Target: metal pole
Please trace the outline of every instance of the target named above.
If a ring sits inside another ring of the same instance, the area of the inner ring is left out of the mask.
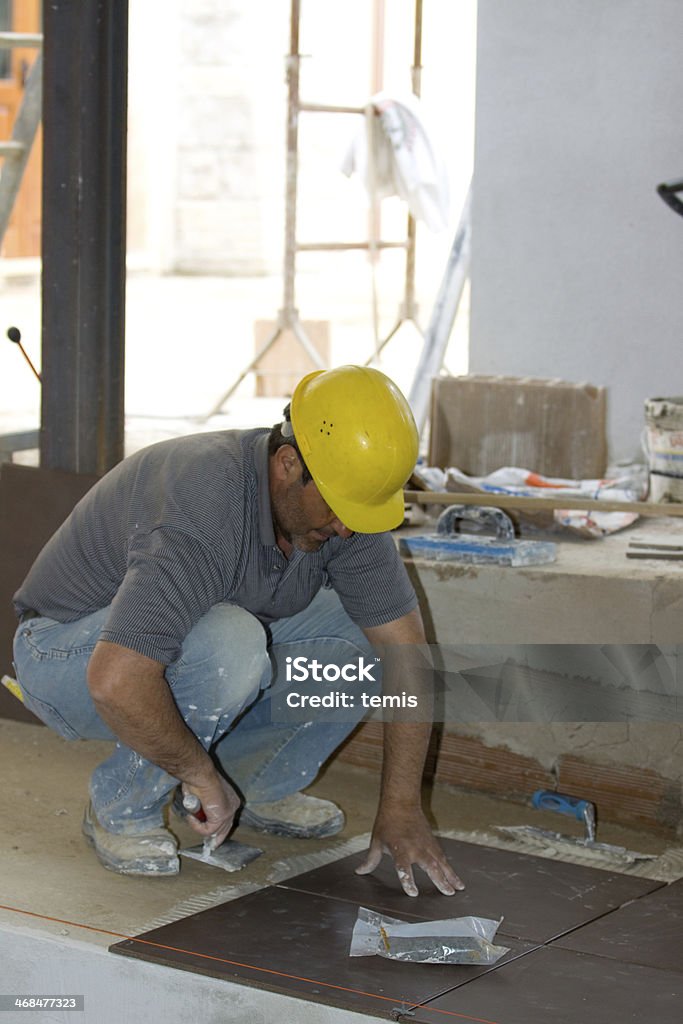
[[[44,5],[44,43],[43,282],[41,465],[83,473],[104,473],[123,457],[124,419],[124,353],[127,58],[128,0],[52,0]]]
[[[295,309],[296,211],[297,203],[299,88],[300,65],[299,42],[300,0],[292,0],[291,7],[290,38],[290,47],[287,62],[288,101],[287,116],[286,193],[285,230],[284,283],[283,320]]]
[[[422,0],[416,0],[415,7],[414,42],[414,54],[413,65],[411,70],[413,91],[416,96],[421,97],[422,45],[423,5]]]
[[[404,244],[406,251],[405,278],[403,300],[395,324],[383,340],[378,343],[375,335],[375,352],[365,361],[366,366],[378,359],[382,351],[404,323],[411,320],[420,332],[417,321],[418,309],[415,297],[416,233],[416,221],[410,213],[407,220],[406,240]],[[422,55],[422,25],[423,17],[422,0],[415,0],[413,63],[411,69],[411,78],[413,93],[419,97],[421,89]],[[375,302],[373,297],[373,307]]]
[[[416,367],[408,399],[418,427],[418,431],[421,435],[428,418],[433,378],[439,375],[469,270],[471,245],[471,187],[467,194],[460,220],[428,326],[425,332],[423,348]]]
[[[373,96],[382,90],[384,82],[384,48],[385,26],[385,0],[373,0],[372,13],[372,34],[371,57],[370,92]],[[381,208],[374,192],[374,180],[370,188],[370,206],[368,218],[369,259],[372,264],[376,264],[379,257],[377,240],[381,238]],[[371,145],[373,128],[368,125],[368,171],[372,173],[372,154]],[[376,116],[374,108],[370,105],[364,109],[367,120]],[[376,299],[373,303],[376,309]],[[377,339],[377,329],[374,335]]]
[[[406,274],[404,306],[402,313],[404,319],[416,321],[417,317],[417,307],[415,297],[416,237],[416,222],[413,216],[409,214],[407,226]],[[418,98],[421,94],[422,48],[422,0],[416,0],[415,4],[413,64],[411,70],[412,91]]]

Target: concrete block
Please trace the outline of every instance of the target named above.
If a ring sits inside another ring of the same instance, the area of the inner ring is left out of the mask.
[[[258,397],[284,395],[290,395],[301,377],[317,368],[308,354],[292,331],[288,329],[282,332],[272,347],[260,360],[256,374],[256,393]],[[330,337],[329,322],[320,320],[307,320],[302,322],[302,328],[326,365],[330,364]],[[273,334],[277,326],[275,321],[256,320],[254,324],[254,348],[257,353]]]
[[[224,65],[229,63],[231,55],[242,52],[244,44],[243,31],[244,20],[237,11],[224,10],[219,13],[215,11],[200,18],[196,18],[196,12],[193,7],[191,17],[183,18],[182,57],[189,63],[195,65],[207,64]]]
[[[463,377],[436,377],[433,382],[432,395],[429,464],[445,468],[453,465],[469,475],[483,476],[504,466],[518,466],[553,477],[588,479],[603,477],[606,466],[606,389],[584,383],[578,384],[552,379],[468,375]]]
[[[209,147],[223,145],[248,147],[253,144],[254,131],[250,103],[246,96],[188,96],[180,108],[179,137],[183,146],[200,146]]]
[[[221,176],[219,163],[220,159],[216,150],[205,148],[188,150],[181,147],[178,154],[178,195],[180,199],[203,201],[220,197],[221,191]]]

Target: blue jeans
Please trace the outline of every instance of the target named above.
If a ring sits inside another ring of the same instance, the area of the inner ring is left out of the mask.
[[[345,712],[342,719],[330,722],[312,712],[309,720],[285,724],[271,722],[270,686],[281,687],[286,656],[304,656],[340,664],[371,655],[371,647],[361,630],[350,621],[334,591],[322,589],[305,611],[264,627],[251,613],[230,604],[214,605],[187,635],[180,656],[164,671],[179,713],[205,749],[210,751],[248,804],[278,800],[311,784],[325,761],[366,713],[363,707]],[[104,609],[66,625],[44,617],[28,619],[17,627],[14,644],[15,668],[26,706],[51,728],[67,739],[117,739],[95,709],[86,681],[87,665],[109,611]],[[89,791],[97,819],[110,831],[140,834],[163,824],[163,810],[179,781],[117,740],[113,754],[93,770]],[[316,692],[322,694],[335,684],[316,683]],[[366,684],[368,692],[379,692],[379,685]]]

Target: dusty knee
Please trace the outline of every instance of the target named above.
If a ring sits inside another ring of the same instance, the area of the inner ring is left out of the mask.
[[[216,706],[226,697],[229,703],[241,702],[256,694],[269,668],[266,633],[258,619],[244,609],[228,604],[221,604],[212,607],[196,624],[187,636],[179,659],[167,675],[175,690],[179,684],[207,698],[210,691],[216,698]]]

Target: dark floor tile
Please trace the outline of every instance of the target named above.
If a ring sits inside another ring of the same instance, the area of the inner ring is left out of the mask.
[[[609,957],[622,961],[683,972],[683,878],[637,900],[559,940],[556,945],[566,949]]]
[[[537,949],[462,987],[446,994],[399,1020],[408,1024],[445,1024],[449,1022],[487,1024],[611,1024],[616,1021],[631,1024],[680,1024],[683,1001],[683,974],[646,967],[559,949],[555,946]]]
[[[378,957],[349,958],[348,952],[358,907],[349,902],[287,889],[272,887],[221,905],[110,947],[112,952],[299,997],[389,1019],[399,1011],[484,975],[491,967],[398,963]],[[532,948],[529,944],[506,940],[511,950],[507,960]]]
[[[354,855],[313,870],[282,883],[285,887],[346,899],[354,903],[377,908],[396,916],[436,919],[472,915],[503,920],[498,935],[534,943],[547,942],[661,886],[659,882],[551,860],[544,858],[444,839],[442,843],[453,866],[466,884],[466,890],[451,897],[439,894],[425,874],[415,872],[421,894],[416,898],[407,897],[401,889],[392,863],[387,856],[372,875],[357,876],[352,869],[363,860],[363,855]]]

